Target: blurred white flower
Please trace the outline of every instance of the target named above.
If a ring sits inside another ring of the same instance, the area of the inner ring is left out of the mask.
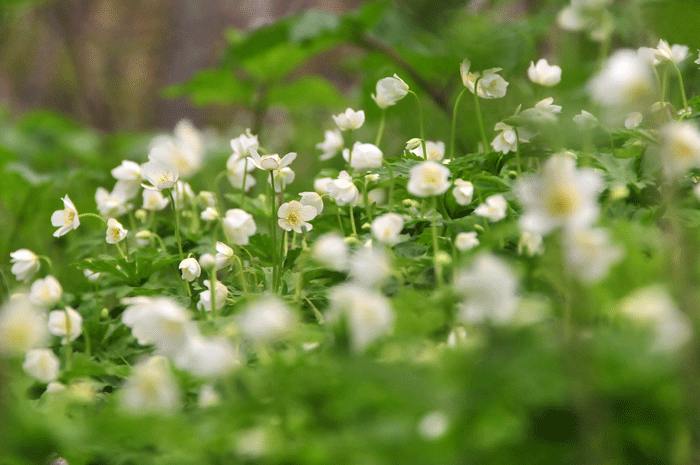
[[[603,229],[576,229],[565,232],[564,241],[564,257],[570,272],[579,278],[582,282],[591,283],[599,281],[607,275],[611,266],[620,260],[623,254],[621,249],[610,244],[607,231]]]
[[[146,361],[135,366],[120,392],[122,408],[134,414],[149,414],[153,413],[166,414],[171,414],[177,409],[180,403],[180,395],[179,390],[171,371],[168,360],[161,356],[152,356]]]
[[[370,95],[380,108],[384,109],[395,104],[407,95],[409,87],[398,75],[394,74],[394,76],[381,79],[377,82],[376,89],[376,94]]]
[[[201,213],[200,218],[204,221],[213,221],[218,220],[220,216],[217,210],[213,207],[208,207]]]
[[[148,156],[149,161],[153,161],[173,165],[177,170],[178,174],[184,178],[188,178],[198,171],[201,166],[203,159],[203,146],[200,133],[188,120],[181,120],[177,124],[174,130],[174,137],[165,135],[154,138],[151,144],[151,149]]]
[[[580,114],[573,117],[573,121],[583,130],[590,130],[598,126],[599,122],[597,118],[589,112],[582,110]]]
[[[498,73],[503,69],[499,68],[494,68],[483,71],[483,76],[480,72],[474,73],[470,72],[471,63],[466,58],[460,65],[460,72],[463,83],[472,93],[475,93],[475,85],[478,97],[485,99],[492,99],[505,97],[508,84]]]
[[[457,249],[461,251],[466,251],[471,249],[479,245],[480,243],[477,237],[477,232],[460,232],[455,236],[454,244]]]
[[[355,111],[351,108],[347,108],[344,112],[337,115],[332,116],[336,124],[341,131],[358,129],[362,126],[365,120],[365,114],[363,110]]]
[[[627,129],[633,129],[640,125],[643,120],[643,114],[640,112],[631,112],[627,117],[624,124]]]
[[[201,408],[207,408],[216,406],[221,403],[221,397],[212,385],[206,384],[201,387],[198,396],[197,401],[197,405]]]
[[[66,344],[73,341],[82,334],[82,316],[76,311],[73,308],[66,306],[64,310],[56,310],[49,313],[48,326],[49,333],[55,336],[62,337],[61,343],[65,345]]]
[[[685,173],[688,169],[700,166],[700,132],[694,123],[686,122],[670,122],[661,128],[661,133],[663,140],[660,151],[661,162],[664,173],[667,177],[672,178]]]
[[[654,49],[654,57],[660,62],[667,61],[671,61],[678,65],[679,65],[688,57],[689,50],[688,46],[675,44],[671,47],[666,40],[661,39],[658,44],[656,49]]]
[[[28,297],[31,302],[35,305],[46,308],[52,307],[54,305],[61,299],[63,289],[57,279],[53,275],[49,275],[42,279],[38,279],[32,283]]]
[[[238,245],[247,245],[249,242],[249,237],[256,233],[256,225],[252,215],[240,209],[231,209],[226,212],[226,215],[223,220],[223,225],[224,231],[229,242]]]
[[[250,156],[249,161],[253,163],[256,168],[267,171],[280,170],[293,162],[297,155],[296,153],[290,152],[280,159],[279,154],[271,154],[260,156],[256,149],[250,149],[249,152]]]
[[[234,253],[233,249],[221,242],[217,241],[215,248],[217,252],[214,258],[215,260],[215,266],[217,270],[225,268],[229,266],[233,263]]]
[[[573,158],[563,155],[554,155],[544,165],[540,174],[523,176],[516,191],[525,210],[520,219],[520,225],[523,230],[544,235],[561,226],[578,229],[587,227],[597,219],[599,212],[597,198],[604,187],[602,176],[592,168],[577,169]]]
[[[365,143],[355,142],[351,152],[348,148],[343,150],[343,158],[349,163],[351,167],[359,171],[375,168],[379,168],[382,166],[383,154],[379,148],[373,144],[369,143]]]
[[[182,270],[182,279],[186,280],[190,282],[198,278],[201,274],[201,269],[200,265],[197,260],[193,257],[189,257],[181,261],[179,265],[179,269]]]
[[[324,134],[324,141],[316,145],[316,148],[323,152],[319,159],[323,161],[330,159],[337,153],[343,149],[344,145],[342,134],[337,128],[333,130],[326,130]]]
[[[520,239],[518,243],[518,254],[522,254],[525,253],[526,255],[531,257],[536,255],[540,255],[544,253],[543,241],[543,237],[539,234],[526,231],[523,231],[521,235]]]
[[[443,436],[448,429],[449,423],[447,416],[442,411],[434,411],[424,416],[420,421],[417,428],[420,436],[425,440],[432,441],[436,440]]]
[[[648,63],[633,50],[622,49],[613,53],[608,59],[603,68],[588,84],[588,90],[593,100],[604,107],[621,111],[646,107],[649,101],[655,94],[655,84],[652,70]]]
[[[55,380],[58,376],[60,363],[53,351],[49,349],[33,349],[26,352],[25,360],[22,366],[23,370],[29,375],[43,383],[48,383]]]
[[[94,271],[88,269],[84,269],[83,272],[88,281],[92,282],[96,281],[100,278],[101,274],[101,272],[92,272]]]
[[[307,222],[314,219],[317,215],[317,210],[313,206],[305,205],[298,201],[294,200],[280,205],[278,212],[278,223],[281,228],[287,231],[294,231],[300,234],[313,229],[313,226]]]
[[[322,177],[314,180],[314,190],[320,195],[329,195],[329,183],[335,180],[329,177]]]
[[[238,352],[234,346],[227,340],[223,338],[205,338],[199,335],[191,335],[182,349],[176,356],[174,360],[175,365],[179,368],[187,371],[197,376],[209,378],[225,375],[241,364]]]
[[[350,340],[350,347],[353,352],[361,353],[375,340],[393,331],[395,316],[388,299],[378,292],[359,286],[351,284],[344,284],[329,290],[330,308],[328,317],[329,321],[336,321],[340,318],[344,318],[347,324]]]
[[[111,170],[112,176],[119,181],[129,182],[133,183],[140,184],[142,177],[141,170],[141,166],[137,163],[127,160],[123,160],[119,166]]]
[[[275,340],[283,337],[292,331],[297,321],[296,315],[288,309],[284,302],[274,297],[268,296],[259,301],[250,304],[243,313],[239,316],[238,323],[242,332],[246,337],[258,342],[265,342]]]
[[[147,345],[154,344],[160,353],[171,357],[177,354],[186,342],[190,334],[198,334],[197,329],[190,320],[188,313],[182,306],[172,299],[164,297],[153,298],[141,296],[121,299],[127,308],[121,316],[123,324],[132,329],[132,333],[140,345]]]
[[[168,205],[170,201],[169,198],[163,196],[162,192],[155,190],[144,189],[143,194],[143,200],[142,209],[150,211],[159,211],[165,209]]]
[[[72,229],[77,229],[80,224],[79,215],[74,205],[67,194],[62,200],[64,204],[64,209],[53,212],[51,219],[52,225],[60,228],[52,234],[55,237],[60,237],[68,233]]]
[[[451,185],[448,179],[450,175],[450,170],[441,164],[433,160],[429,160],[413,166],[410,171],[410,175],[407,187],[408,192],[419,197],[426,197],[443,194]]]
[[[254,164],[248,157],[240,158],[239,159],[235,153],[227,161],[227,177],[232,187],[239,189],[243,189],[245,182],[245,192],[249,191],[256,183],[255,177],[250,174],[255,168]]]
[[[464,297],[459,310],[458,319],[467,323],[478,323],[488,320],[492,323],[500,325],[509,323],[513,319],[517,305],[517,290],[518,282],[508,266],[501,260],[492,255],[486,254],[477,257],[469,269],[457,272],[455,276],[454,288],[456,292]]]
[[[17,280],[27,282],[40,270],[40,262],[39,258],[35,253],[28,249],[19,249],[9,254],[11,258],[10,262],[12,263],[11,272],[15,275]]]
[[[371,225],[372,234],[378,241],[391,247],[401,241],[400,234],[404,225],[404,220],[402,216],[395,213],[387,213],[374,219]]]
[[[159,160],[157,161],[153,160],[146,163],[141,166],[143,179],[149,182],[150,185],[143,184],[143,187],[147,189],[157,190],[172,189],[179,178],[179,172],[176,165]]]
[[[474,211],[476,215],[487,218],[491,222],[497,222],[506,217],[507,211],[507,202],[502,194],[495,194],[486,198],[485,202],[478,206]]]
[[[125,239],[127,235],[127,231],[117,220],[113,218],[109,218],[107,223],[106,242],[110,244],[116,244],[121,241]]]
[[[590,38],[595,41],[601,42],[607,39],[611,34],[614,28],[614,24],[610,14],[605,7],[610,4],[614,0],[571,0],[571,5],[561,10],[557,17],[557,23],[562,29],[574,31],[587,31]]]
[[[356,205],[359,199],[359,190],[354,184],[351,176],[344,170],[339,173],[338,178],[328,182],[327,187],[329,196],[335,200],[338,206],[343,206],[347,204]]]
[[[327,233],[317,238],[314,242],[312,248],[312,257],[328,268],[338,271],[346,271],[348,267],[349,255],[349,249],[342,236],[333,233]]]
[[[315,208],[317,212],[317,214],[321,214],[323,210],[324,206],[322,198],[318,193],[314,192],[301,192],[299,194],[301,198],[300,200],[301,204],[311,206]]]
[[[537,63],[531,62],[530,66],[528,69],[528,78],[534,83],[547,87],[551,87],[557,84],[561,81],[561,76],[562,70],[559,66],[553,65],[549,65],[546,59],[540,59]]]
[[[31,302],[26,295],[16,294],[11,296],[0,308],[0,355],[5,356],[24,353],[30,349],[42,346],[47,338],[47,332],[46,321],[42,313]]]
[[[245,133],[236,138],[230,140],[230,144],[233,152],[232,156],[236,159],[242,159],[250,155],[250,149],[257,150],[259,149],[259,141],[257,135],[252,135],[251,131],[248,127]]]
[[[117,184],[112,192],[107,191],[104,187],[98,187],[96,191],[95,198],[98,210],[103,217],[116,217],[125,214],[131,206],[128,202],[127,192],[123,191],[119,184]]]
[[[445,146],[444,142],[440,141],[426,141],[425,143],[427,154],[427,158],[423,152],[423,147],[420,142],[416,148],[410,149],[410,152],[421,158],[428,160],[432,160],[439,161],[443,160],[445,153]]]
[[[215,281],[215,287],[214,291],[215,305],[216,310],[222,309],[225,305],[229,292],[227,287],[222,283],[218,281]],[[197,304],[197,309],[203,309],[210,312],[212,311],[212,303],[211,299],[212,295],[211,288],[211,284],[210,280],[204,280],[204,284],[208,289],[200,293],[200,298]]]
[[[454,182],[454,188],[452,191],[454,197],[457,204],[464,206],[470,204],[472,200],[474,189],[473,185],[471,182],[460,179],[456,179]]]
[[[374,287],[386,279],[390,274],[392,270],[389,257],[382,249],[369,247],[370,248],[360,248],[354,253],[350,262],[350,275],[354,282],[368,288]]]
[[[273,172],[274,186],[274,191],[278,193],[282,191],[289,184],[294,181],[295,177],[295,173],[290,167],[285,167],[280,169]]]

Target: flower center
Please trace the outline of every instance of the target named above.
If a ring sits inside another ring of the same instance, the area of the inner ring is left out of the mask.
[[[65,226],[69,226],[73,224],[74,222],[75,216],[75,212],[71,210],[65,208],[63,217],[64,219],[64,224]]]
[[[298,225],[300,216],[298,212],[294,211],[292,211],[287,214],[287,222],[294,226],[294,225]]]
[[[549,212],[553,215],[558,217],[569,216],[578,208],[579,200],[571,191],[559,188],[549,196],[547,205]]]
[[[689,160],[693,158],[693,149],[686,143],[682,141],[677,140],[672,143],[671,148],[671,152],[675,158],[683,160]]]

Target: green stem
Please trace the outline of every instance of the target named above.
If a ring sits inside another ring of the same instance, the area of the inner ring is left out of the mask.
[[[664,72],[662,80],[661,94],[661,98],[660,102],[662,113],[662,118],[665,119],[666,108],[666,101],[665,103],[668,76],[667,69],[664,69]]]
[[[245,196],[246,188],[247,175],[248,157],[246,157],[244,162],[243,179],[241,189],[240,209],[244,209]]]
[[[393,213],[394,207],[394,185],[395,181],[393,169],[390,163],[385,160],[382,160],[382,164],[386,167],[389,172],[390,179],[389,188],[389,211]]]
[[[176,240],[178,247],[179,257],[181,261],[185,258],[183,253],[180,233],[179,214],[178,209],[175,203],[175,199],[174,198],[172,189],[167,189],[168,196],[172,207],[175,219],[175,230]]]
[[[675,69],[678,76],[680,89],[683,105],[683,109],[687,109],[688,108],[688,104],[683,80],[681,71],[680,70],[674,61],[671,60],[671,63]]]
[[[356,228],[356,226],[354,217],[353,206],[351,202],[349,205],[350,218],[353,235],[354,237],[359,239]]]
[[[371,207],[369,202],[368,191],[368,182],[366,178],[365,179],[363,185],[363,201],[365,205],[365,208],[368,222],[371,223],[373,220],[371,212]]]
[[[386,109],[382,109],[381,117],[377,134],[374,145],[378,147],[381,141],[385,125],[386,113]]]
[[[434,195],[432,200],[433,204],[434,213],[431,226],[432,231],[433,249],[433,255],[434,267],[437,285],[437,289],[441,289],[443,285],[442,267],[438,259],[438,255],[439,249],[438,240],[437,221],[438,217],[437,206],[437,199]]]
[[[272,273],[272,280],[273,292],[276,294],[278,290],[277,285],[278,263],[278,246],[276,236],[278,224],[275,220],[276,215],[275,200],[274,177],[274,171],[270,170],[270,231],[272,239],[273,268]]]
[[[466,86],[459,94],[455,102],[453,111],[451,132],[450,147],[450,161],[453,161],[454,157],[456,138],[456,132],[457,114],[459,105],[463,96],[467,89]]]
[[[99,219],[105,226],[107,225],[107,221],[101,216],[94,213],[83,213],[78,215],[79,218],[87,217],[91,217]]]
[[[513,129],[516,136],[516,153],[517,173],[518,177],[520,177],[522,173],[521,168],[521,163],[520,152],[519,148],[520,144],[519,136],[517,128],[514,127]]]
[[[339,207],[336,203],[336,209],[337,217],[340,229],[343,236],[345,236],[345,233],[344,228],[340,214],[340,205]]]
[[[485,128],[482,115],[478,94],[478,85],[481,78],[478,78],[475,83],[474,90],[475,108],[483,146],[484,153],[487,153],[489,146],[485,131]]]
[[[45,261],[49,267],[51,274],[53,274],[53,264],[49,257],[44,255],[40,255],[37,257],[41,260]]]
[[[421,104],[420,99],[415,92],[409,90],[408,93],[412,94],[415,98],[418,106],[419,122],[419,127],[421,143],[423,151],[423,156],[427,161],[428,157],[426,146],[424,132],[423,113]]]

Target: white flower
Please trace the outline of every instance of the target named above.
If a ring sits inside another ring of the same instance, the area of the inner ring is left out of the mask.
[[[639,112],[631,112],[627,117],[624,124],[626,128],[631,130],[632,129],[636,128],[642,122],[643,118],[643,114]]]
[[[217,270],[225,268],[233,263],[234,253],[233,249],[218,240],[215,246],[217,253],[214,258],[215,260],[215,266]]]
[[[358,353],[362,352],[373,342],[379,338],[393,331],[395,316],[388,299],[378,292],[359,286],[351,284],[344,284],[334,288],[329,292],[330,306],[329,320],[333,321],[343,317],[347,323],[350,339],[350,346],[352,351]]]
[[[557,22],[560,27],[567,30],[576,31],[586,30],[592,40],[599,42],[606,40],[610,35],[615,27],[609,12],[604,8],[614,0],[572,0],[570,5],[561,10],[557,17]]]
[[[318,178],[314,180],[314,189],[318,194],[323,195],[329,195],[329,189],[328,187],[330,182],[334,181],[333,178],[327,177],[321,177],[323,178]]]
[[[62,293],[62,287],[56,278],[51,275],[47,275],[44,279],[38,279],[32,283],[28,297],[33,304],[38,306],[48,308],[53,306],[61,299]]]
[[[580,114],[573,117],[573,121],[583,130],[590,130],[598,126],[599,122],[597,118],[589,112],[582,110]]]
[[[491,145],[495,151],[506,154],[512,151],[516,151],[517,147],[518,139],[515,131],[512,127],[501,122],[496,124],[494,129],[502,131],[491,143]]]
[[[341,131],[358,129],[362,126],[365,120],[365,114],[363,110],[355,111],[351,108],[347,108],[344,113],[337,115],[332,116],[334,120],[338,127]]]
[[[62,345],[73,341],[82,334],[82,316],[76,311],[73,308],[66,306],[64,310],[56,310],[49,313],[48,328],[50,334],[57,336],[62,337]]]
[[[175,184],[173,192],[173,196],[175,204],[178,208],[184,208],[186,201],[194,202],[195,196],[194,192],[190,184],[182,180],[178,180]]]
[[[223,225],[224,231],[229,242],[238,245],[247,245],[249,242],[249,237],[256,233],[256,225],[252,215],[240,209],[231,209],[226,212],[226,215],[223,220]]]
[[[312,230],[313,226],[307,222],[313,220],[317,215],[317,209],[309,205],[304,205],[300,202],[294,200],[281,205],[278,210],[278,223],[281,228],[287,231],[294,231],[300,234]]]
[[[517,303],[517,280],[507,265],[499,259],[491,255],[485,254],[476,258],[471,267],[456,274],[454,286],[456,292],[464,296],[457,319],[467,323],[477,323],[488,320],[495,324],[505,324],[511,321],[515,314]]]
[[[92,282],[96,281],[100,278],[101,274],[101,272],[92,272],[94,271],[85,268],[83,272],[88,281]]]
[[[557,84],[561,81],[561,75],[562,71],[560,67],[555,65],[549,65],[546,59],[539,59],[536,66],[532,61],[528,70],[528,78],[534,83],[547,87],[551,87]]]
[[[462,79],[464,85],[474,94],[476,85],[477,96],[484,99],[490,99],[501,98],[505,96],[508,83],[497,73],[503,69],[499,68],[494,68],[483,71],[483,75],[480,73],[470,73],[471,62],[466,59],[460,65],[460,72]]]
[[[127,231],[117,220],[113,218],[109,218],[107,225],[108,225],[106,236],[106,242],[110,244],[116,244],[121,241],[125,239],[127,235]]]
[[[287,185],[294,181],[295,177],[295,172],[288,167],[285,167],[280,169],[273,172],[274,186],[274,190],[278,193],[282,191]]]
[[[194,257],[190,257],[182,260],[179,265],[179,267],[182,271],[182,278],[190,282],[191,282],[197,278],[201,275],[201,269],[200,265]]]
[[[236,159],[241,159],[249,156],[250,153],[250,149],[257,150],[259,149],[259,141],[257,135],[252,135],[251,131],[248,127],[245,133],[236,138],[232,139],[230,143],[233,152],[232,156]]]
[[[410,175],[407,187],[408,192],[419,197],[427,197],[441,194],[448,190],[451,184],[448,180],[450,174],[450,170],[441,164],[431,160],[420,163],[412,167],[410,171]]]
[[[265,155],[261,157],[255,149],[250,149],[250,155],[249,160],[259,169],[268,171],[279,170],[289,165],[293,162],[297,155],[296,153],[290,152],[280,159],[279,154],[273,154]]]
[[[10,254],[12,266],[11,271],[16,277],[17,280],[27,282],[40,270],[40,262],[39,258],[35,253],[28,249],[19,249]]]
[[[180,400],[180,395],[177,384],[174,379],[167,359],[161,356],[152,356],[146,361],[133,367],[131,376],[126,381],[120,393],[122,408],[134,414],[147,414],[151,413],[170,414],[178,407]]]
[[[540,101],[536,104],[534,108],[538,111],[539,115],[544,117],[552,121],[556,121],[556,114],[561,113],[562,107],[558,105],[553,105],[553,97],[549,97]]]
[[[48,383],[55,380],[58,376],[60,363],[53,351],[49,349],[32,349],[26,353],[25,361],[22,366],[23,370],[29,375],[43,383]]]
[[[477,232],[461,232],[456,235],[455,239],[454,244],[457,249],[461,251],[466,251],[471,249],[481,244],[477,238]]]
[[[215,309],[218,310],[222,309],[225,305],[229,292],[227,287],[222,283],[218,281],[215,281],[214,295],[215,301]],[[203,309],[210,312],[212,311],[212,303],[211,299],[212,295],[211,288],[211,284],[210,280],[204,280],[204,284],[208,289],[200,293],[200,299],[197,305],[197,309]]]
[[[343,138],[341,132],[337,129],[333,130],[326,130],[324,134],[324,141],[316,145],[316,148],[323,152],[319,159],[323,161],[330,159],[338,152],[342,150],[344,146]]]
[[[391,247],[401,241],[399,235],[404,227],[404,220],[402,216],[395,213],[387,213],[374,219],[371,225],[372,234],[378,241]]]
[[[518,245],[518,254],[523,254],[524,251],[527,256],[541,255],[544,253],[543,242],[543,238],[540,234],[523,231],[520,238]]]
[[[695,124],[688,122],[670,122],[661,128],[661,134],[663,138],[663,142],[660,150],[661,162],[665,176],[672,178],[685,173],[688,169],[700,166],[700,132]]]
[[[8,355],[24,353],[30,349],[42,346],[47,336],[46,322],[43,316],[25,295],[17,294],[11,296],[0,309],[0,355]]]
[[[501,194],[495,194],[486,198],[485,202],[477,207],[474,212],[476,215],[487,218],[491,222],[497,222],[504,218],[505,218],[507,210],[507,202]]]
[[[376,89],[376,94],[370,95],[380,108],[384,109],[395,104],[407,95],[409,87],[398,75],[394,74],[394,76],[381,79],[377,82]]]
[[[122,321],[124,325],[131,328],[133,335],[141,345],[147,345],[154,344],[157,348],[159,353],[170,356],[177,354],[184,345],[191,334],[197,334],[197,329],[192,323],[186,310],[172,299],[163,297],[151,298],[142,296],[122,299],[122,303],[128,306],[122,315]]]
[[[415,148],[410,150],[410,152],[423,159],[439,161],[443,160],[445,153],[445,146],[444,142],[440,141],[426,141],[425,144],[426,145],[427,157],[424,156],[422,144],[420,144]]]
[[[134,183],[140,184],[142,177],[141,170],[141,166],[137,163],[128,160],[124,160],[119,166],[111,170],[112,176],[119,181],[129,182]]]
[[[349,253],[348,246],[342,237],[334,233],[328,233],[319,237],[314,241],[312,249],[312,257],[328,268],[338,271],[346,271],[348,267]]]
[[[671,47],[665,40],[661,39],[658,44],[656,49],[654,49],[654,55],[657,60],[662,61],[673,61],[677,65],[678,65],[687,58],[689,50],[688,46],[675,44]]]
[[[376,146],[370,143],[365,143],[355,142],[351,152],[348,148],[343,150],[343,157],[348,163],[349,161],[351,167],[359,171],[375,168],[379,168],[382,166],[383,154],[381,150]]]
[[[455,199],[458,204],[464,206],[469,204],[472,200],[474,189],[473,185],[471,182],[460,179],[456,179],[454,182],[455,187],[452,191],[453,195]]]
[[[355,282],[367,288],[371,288],[379,284],[389,276],[392,270],[390,261],[388,255],[382,250],[378,248],[373,248],[361,248],[354,253],[350,262],[350,275]]]
[[[256,341],[264,342],[278,339],[291,332],[297,321],[296,315],[290,311],[284,303],[275,297],[267,297],[259,301],[249,305],[246,309],[239,317],[238,323],[242,332],[246,337]]]
[[[60,237],[68,233],[72,229],[77,229],[80,224],[79,215],[74,205],[67,194],[62,200],[64,204],[64,209],[53,212],[51,219],[52,225],[60,228],[52,234],[55,237]]]
[[[227,161],[227,177],[232,187],[239,189],[243,189],[245,182],[245,190],[246,192],[256,185],[256,181],[252,175],[248,174],[255,169],[254,163],[248,158],[238,158],[236,154],[232,154]]]
[[[591,283],[599,281],[607,275],[611,266],[622,258],[622,250],[618,247],[610,245],[607,231],[600,229],[575,229],[566,233],[564,237],[565,259],[570,271],[582,281],[586,283]]]
[[[339,174],[337,179],[329,181],[327,187],[329,196],[335,200],[338,206],[342,206],[348,204],[348,203],[355,207],[359,199],[359,190],[354,184],[351,177],[347,172],[343,170]]]
[[[216,260],[215,256],[210,253],[205,253],[200,256],[199,261],[201,267],[206,270],[209,270],[216,266]]]
[[[208,384],[202,386],[199,392],[197,400],[197,405],[201,408],[207,408],[216,406],[221,403],[221,397],[212,385]]]
[[[197,376],[204,377],[218,377],[226,374],[241,364],[238,352],[230,342],[223,338],[205,338],[199,335],[194,335],[188,338],[187,342],[180,352],[176,355],[174,362],[176,366]]]
[[[313,206],[316,210],[319,215],[323,210],[324,206],[322,198],[318,193],[314,192],[302,192],[299,194],[301,198],[300,202],[304,205]]]
[[[53,381],[48,383],[45,391],[47,394],[51,394],[58,393],[66,391],[66,386],[59,382]]]
[[[443,436],[447,430],[449,425],[449,421],[446,415],[440,411],[434,411],[424,416],[419,423],[417,428],[419,433],[422,438],[429,441],[433,441]]]
[[[143,184],[143,187],[147,189],[160,190],[173,188],[179,177],[179,173],[176,165],[168,163],[164,161],[157,161],[153,160],[146,163],[141,166],[143,179],[151,183],[151,185],[147,185]]]
[[[117,184],[111,193],[102,187],[98,187],[96,191],[95,198],[98,210],[103,217],[114,217],[123,215],[128,211],[130,206],[128,203],[127,193],[120,188],[120,184]]]
[[[155,211],[159,211],[165,209],[168,205],[170,201],[169,198],[164,197],[162,193],[157,190],[153,190],[145,189],[143,192],[143,202],[142,207],[144,210]]]
[[[153,161],[170,164],[176,167],[178,174],[184,178],[188,178],[194,174],[200,167],[202,163],[203,147],[200,134],[188,120],[182,120],[176,124],[174,131],[175,137],[167,136],[158,136],[152,141],[148,159]]]
[[[203,221],[213,221],[219,219],[219,215],[220,216],[218,212],[215,208],[211,207],[207,207],[201,214],[200,216]]]
[[[615,52],[608,58],[601,72],[590,81],[588,89],[592,99],[604,107],[625,109],[630,108],[638,108],[646,106],[647,101],[654,96],[655,87],[653,74],[651,68],[645,60],[639,57],[635,50],[623,49]]]
[[[539,176],[529,175],[522,178],[517,189],[518,196],[525,209],[520,219],[520,225],[523,230],[544,235],[558,227],[577,228],[587,227],[597,219],[599,211],[597,197],[604,188],[602,177],[596,170],[588,168],[577,169],[573,159],[564,155],[554,155],[545,164]]]

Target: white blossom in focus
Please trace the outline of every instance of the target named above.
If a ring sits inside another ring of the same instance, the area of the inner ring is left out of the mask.
[[[313,206],[305,205],[298,201],[294,200],[280,205],[278,212],[278,223],[281,228],[287,231],[294,231],[300,234],[312,230],[313,226],[307,222],[313,220],[317,215],[317,210]]]
[[[518,138],[514,129],[514,128],[502,122],[500,122],[495,125],[495,131],[501,131],[491,143],[491,145],[495,151],[506,154],[512,151],[517,151]]]
[[[184,259],[179,263],[179,268],[182,272],[182,279],[186,280],[191,282],[197,278],[201,275],[201,269],[200,265],[197,260],[193,256],[188,258]]]
[[[17,280],[27,283],[40,269],[40,259],[35,253],[28,249],[19,249],[9,254],[11,258],[10,262],[12,263],[11,272],[15,275]]]
[[[143,187],[147,189],[157,190],[172,189],[179,178],[179,173],[176,165],[161,161],[149,161],[141,166],[143,179],[149,182],[150,185],[143,184]]]
[[[347,108],[344,112],[337,115],[332,116],[336,124],[341,131],[358,129],[362,126],[365,120],[365,114],[363,110],[355,111],[351,108]]]
[[[322,177],[314,180],[314,190],[320,195],[329,195],[329,183],[335,180],[329,177]]]
[[[445,153],[445,146],[444,142],[440,141],[426,141],[425,143],[427,154],[427,158],[423,152],[423,145],[419,143],[417,147],[410,150],[410,152],[421,158],[428,160],[440,161],[444,159]]]
[[[106,242],[110,244],[116,244],[121,241],[125,239],[127,235],[127,231],[117,220],[113,218],[109,218],[107,223]]]
[[[60,237],[66,234],[71,230],[77,229],[80,224],[79,215],[74,205],[67,194],[62,200],[64,204],[64,209],[53,212],[51,219],[52,225],[60,228],[52,234],[55,237]]]
[[[258,169],[266,171],[276,171],[286,167],[293,162],[297,155],[296,153],[290,152],[280,159],[279,154],[272,154],[260,156],[256,149],[250,149],[249,161],[253,163]]]
[[[460,72],[462,79],[464,85],[474,94],[476,85],[476,92],[479,98],[490,99],[501,98],[505,96],[508,83],[498,73],[503,69],[499,68],[494,68],[483,71],[483,76],[480,72],[474,73],[470,72],[471,62],[466,59],[460,64]]]
[[[359,190],[354,184],[351,176],[344,170],[339,173],[338,178],[328,182],[327,187],[329,196],[335,200],[338,206],[343,206],[347,204],[356,205],[359,199]]]
[[[225,268],[229,266],[233,263],[234,253],[233,249],[221,242],[217,241],[215,248],[217,252],[214,258],[216,270]]]
[[[675,44],[672,46],[665,40],[661,39],[658,44],[656,49],[653,49],[655,58],[660,62],[667,61],[671,61],[678,65],[679,65],[687,58],[689,51],[688,46]]]
[[[233,152],[232,156],[235,159],[242,159],[249,156],[250,152],[250,148],[257,151],[259,148],[259,141],[257,135],[252,135],[251,131],[248,127],[245,133],[236,138],[230,140],[230,144]]]
[[[82,334],[82,316],[76,311],[73,308],[66,306],[64,310],[56,310],[49,313],[48,326],[49,333],[55,336],[63,337],[61,341],[63,345],[73,341]]]
[[[288,167],[285,167],[273,172],[274,186],[274,191],[279,194],[289,184],[294,181],[295,177],[295,172]]]
[[[321,214],[323,210],[324,206],[322,198],[318,193],[314,192],[303,192],[299,193],[300,197],[301,197],[300,202],[304,205],[312,206],[317,210],[317,214]]]
[[[247,245],[249,242],[249,237],[256,233],[256,225],[252,215],[240,209],[231,209],[226,212],[226,215],[223,220],[223,227],[228,241],[236,245]]]
[[[95,198],[98,210],[103,217],[116,217],[127,213],[131,206],[128,202],[127,192],[121,191],[118,184],[112,192],[107,191],[104,187],[98,187],[96,191]]]
[[[531,62],[530,66],[528,69],[528,78],[534,83],[547,87],[551,87],[557,84],[561,81],[561,75],[562,71],[560,67],[555,65],[549,65],[546,59],[540,59],[537,63]]]
[[[51,349],[33,349],[26,352],[25,360],[22,366],[24,372],[43,383],[48,383],[55,380],[58,377],[60,364],[59,360]]]
[[[409,88],[409,86],[397,75],[395,73],[393,77],[388,77],[378,80],[376,87],[376,94],[371,95],[372,99],[376,102],[379,108],[385,109],[389,106],[393,106],[407,95]]]

